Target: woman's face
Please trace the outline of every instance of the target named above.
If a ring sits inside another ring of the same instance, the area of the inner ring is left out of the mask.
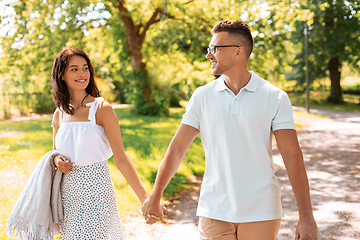
[[[75,56],[70,57],[68,66],[64,74],[63,80],[64,80],[69,90],[85,90],[89,83],[90,79],[90,73],[87,62],[86,61],[82,56],[75,55]]]

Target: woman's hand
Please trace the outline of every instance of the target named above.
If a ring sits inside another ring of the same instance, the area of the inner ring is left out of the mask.
[[[163,210],[166,210],[166,208],[163,204],[159,202],[158,204],[154,203],[151,203],[151,196],[144,201],[144,202],[141,210],[145,218],[147,224],[151,224],[150,225],[155,223],[158,221],[165,222],[164,217]]]
[[[68,172],[70,168],[74,163],[69,161],[65,156],[61,155],[57,155],[54,159],[54,164],[58,169],[60,171],[63,173],[67,173]]]

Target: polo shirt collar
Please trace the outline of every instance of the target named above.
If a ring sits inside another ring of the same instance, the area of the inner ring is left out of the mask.
[[[254,92],[255,92],[259,83],[259,79],[260,80],[258,76],[255,72],[251,70],[252,71],[249,71],[251,74],[252,75],[249,82],[248,83],[244,88],[249,91]]]
[[[222,74],[216,81],[216,90],[218,91],[222,91],[228,89],[228,88],[225,83],[224,80],[224,78]]]
[[[256,91],[259,81],[259,78],[256,73],[255,74],[252,70],[248,72],[252,73],[250,74],[252,75],[249,82],[248,83],[244,88],[249,91],[254,92]],[[222,74],[216,81],[216,90],[218,91],[222,91],[228,89],[224,81],[224,78]]]

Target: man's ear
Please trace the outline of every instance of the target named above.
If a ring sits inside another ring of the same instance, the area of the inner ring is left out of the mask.
[[[239,47],[236,52],[236,56],[239,57],[245,53],[245,48],[243,47]]]
[[[244,54],[245,52],[245,48],[244,47],[240,47],[238,51],[242,53],[240,54]]]

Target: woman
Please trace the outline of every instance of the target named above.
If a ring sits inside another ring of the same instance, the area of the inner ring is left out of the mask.
[[[57,107],[53,119],[53,148],[62,153],[54,158],[54,163],[58,170],[64,173],[61,185],[61,190],[64,213],[64,219],[60,221],[60,233],[62,239],[124,239],[116,203],[114,188],[106,162],[113,154],[115,163],[136,194],[142,204],[148,196],[148,194],[123,146],[120,130],[117,117],[111,105],[103,100],[99,95],[99,91],[94,80],[94,68],[85,52],[76,48],[64,48],[59,53],[54,61],[51,78],[54,101]]]

